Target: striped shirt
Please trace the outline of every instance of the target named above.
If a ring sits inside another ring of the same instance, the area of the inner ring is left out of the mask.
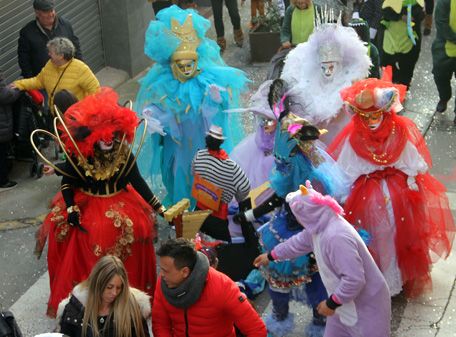
[[[230,159],[222,160],[210,155],[207,149],[204,149],[197,152],[192,162],[192,175],[196,174],[200,176],[204,179],[212,183],[223,190],[222,195],[222,202],[227,203],[227,204],[235,197],[238,202],[242,201],[247,197],[250,190],[250,183],[248,178],[240,166],[234,161]]]

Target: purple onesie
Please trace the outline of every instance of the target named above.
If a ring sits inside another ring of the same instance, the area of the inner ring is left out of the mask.
[[[342,217],[343,211],[334,199],[328,196],[324,196],[313,190],[309,183],[307,189],[302,186],[298,191],[288,194],[286,199],[298,221],[306,229],[281,244],[277,245],[271,253],[274,259],[282,260],[295,258],[313,251],[316,257],[318,268],[324,284],[329,295],[333,295],[341,305],[336,310],[335,314],[327,318],[324,337],[390,337],[391,304],[389,291],[385,280],[357,231]]]

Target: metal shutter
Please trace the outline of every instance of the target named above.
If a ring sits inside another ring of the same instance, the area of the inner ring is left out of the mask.
[[[87,63],[94,72],[98,71],[105,66],[102,38],[100,15],[98,0],[56,0],[56,12],[71,22],[76,35],[79,37],[85,63]],[[30,21],[34,19],[34,13],[32,5],[32,0],[0,0],[0,69],[4,74],[7,82],[10,82],[20,77],[20,71],[17,60],[17,43],[20,29]]]

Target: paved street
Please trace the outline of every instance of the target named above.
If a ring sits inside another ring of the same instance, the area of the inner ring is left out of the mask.
[[[0,308],[10,308],[16,315],[25,337],[53,330],[56,322],[45,316],[46,304],[49,293],[49,287],[45,255],[39,260],[33,255],[34,245],[34,233],[47,211],[47,206],[58,188],[60,181],[57,177],[30,178],[28,174],[30,163],[16,163],[12,178],[20,183],[15,190],[0,193],[0,273],[1,277]],[[434,109],[438,99],[430,70],[431,66],[430,46],[433,36],[424,38],[422,52],[406,105],[406,115],[413,119],[425,135],[434,161],[432,172],[446,185],[452,209],[456,210],[456,130],[453,124],[453,115],[454,101],[450,103],[446,113],[434,116]],[[393,297],[393,310],[392,333],[393,337],[413,337],[432,336],[443,337],[456,336],[456,296],[454,292],[455,284],[456,258],[454,253],[445,261],[438,262],[433,269],[434,290],[424,297],[413,300],[407,300],[401,296]],[[252,89],[257,87],[265,77],[269,64],[249,64],[248,38],[243,48],[237,48],[233,42],[230,23],[226,20],[228,48],[223,56],[228,64],[245,70],[252,80]],[[290,309],[295,312],[296,328],[288,337],[304,336],[304,327],[311,317],[310,310],[294,303]],[[138,87],[137,78],[125,82],[116,88],[121,97],[121,101],[135,98]],[[257,301],[264,317],[270,312],[271,308],[267,294],[263,294]],[[243,28],[247,26],[250,8],[241,8]],[[107,85],[113,83],[111,78],[102,73],[99,78]],[[160,232],[161,239],[167,238],[168,229],[163,227]],[[216,37],[213,29],[209,36]],[[229,18],[225,10],[225,19]]]

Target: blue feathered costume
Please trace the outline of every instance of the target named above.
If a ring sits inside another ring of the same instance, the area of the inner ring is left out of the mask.
[[[274,195],[251,211],[244,212],[245,219],[250,221],[277,207],[270,221],[262,226],[258,231],[260,235],[260,241],[264,251],[269,252],[277,245],[303,230],[294,217],[285,201],[286,195],[300,187],[306,180],[310,180],[315,187],[326,194],[342,197],[347,193],[347,179],[334,161],[323,149],[324,145],[317,140],[321,132],[303,119],[288,111],[291,103],[286,91],[286,83],[281,80],[275,80],[271,86],[269,101],[278,120],[278,125],[276,129],[274,149],[275,164],[269,178]],[[325,322],[324,317],[318,315],[316,308],[319,303],[327,298],[326,291],[319,275],[316,263],[311,256],[303,256],[296,259],[278,262],[270,262],[268,266],[260,269],[269,284],[269,291],[273,306],[273,313],[266,320],[269,336],[283,336],[293,330],[293,316],[289,312],[289,301],[293,299],[309,304],[314,310],[313,324],[308,325],[306,336],[322,336]]]
[[[240,94],[246,87],[248,80],[244,72],[238,69],[227,66],[220,55],[220,50],[215,42],[205,37],[211,23],[192,9],[183,10],[175,5],[161,11],[157,16],[157,21],[152,21],[146,33],[145,52],[155,63],[146,76],[139,81],[141,85],[134,109],[148,121],[148,131],[151,135],[144,144],[144,150],[139,158],[139,166],[143,176],[156,190],[161,178],[167,193],[166,198],[167,203],[173,203],[190,196],[192,181],[190,169],[192,159],[197,150],[205,147],[205,137],[210,125],[214,124],[222,127],[228,139],[224,143],[224,149],[229,152],[235,144],[242,139],[243,131],[238,115],[222,112],[232,106],[238,106]]]

